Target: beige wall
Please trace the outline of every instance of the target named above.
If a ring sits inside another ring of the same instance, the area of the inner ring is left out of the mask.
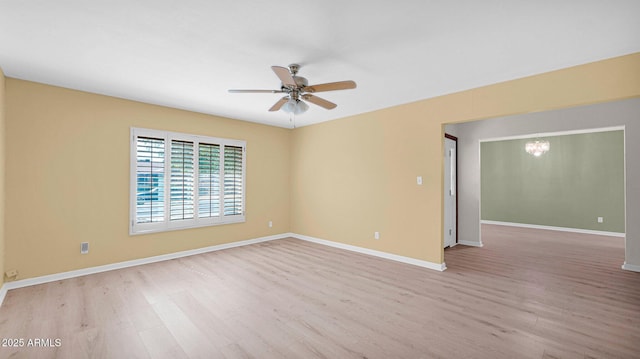
[[[468,121],[610,101],[640,96],[640,53],[621,57],[484,87],[293,130],[292,153],[291,231],[296,233],[392,253],[437,263],[443,263],[442,236],[442,158],[443,124]],[[416,176],[423,176],[423,186],[416,185]],[[374,230],[382,233],[379,240],[373,239]]]
[[[6,172],[5,165],[5,75],[0,67],[0,286],[4,283],[5,261],[5,181]]]
[[[442,238],[442,150],[443,124],[582,105],[640,96],[640,54],[627,56],[435,98],[302,128],[293,131],[144,104],[8,78],[6,82],[6,163],[5,268],[17,269],[21,279],[275,234],[291,232],[387,252],[437,263],[443,263]],[[132,126],[247,140],[247,223],[134,236],[128,236],[129,200],[129,131]],[[81,241],[90,241],[91,254],[79,255]],[[423,176],[423,186],[416,185],[416,176]],[[382,233],[379,240],[372,239],[374,230]],[[269,219],[274,222],[273,229],[266,226]]]
[[[145,104],[7,78],[6,157],[6,267],[18,269],[21,279],[248,239],[289,232],[289,216],[290,130],[232,120]],[[131,126],[246,140],[247,144],[247,207],[245,223],[133,236],[128,235],[129,199],[130,130]],[[90,241],[90,254],[81,256],[79,246],[82,241]],[[268,227],[268,220],[273,220],[273,228]]]
[[[422,111],[414,105],[409,105],[311,126],[295,129],[292,141],[292,232],[319,238],[440,263],[441,254],[435,241],[425,241],[425,237],[440,227],[440,194],[442,183],[440,172],[441,141],[425,141],[425,134],[441,132],[440,122],[423,120]],[[424,185],[416,186],[417,175],[423,176]],[[380,232],[380,240],[374,240],[374,231]]]

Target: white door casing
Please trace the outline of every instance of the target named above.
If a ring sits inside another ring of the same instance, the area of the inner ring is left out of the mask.
[[[456,221],[457,205],[456,201],[457,191],[456,185],[457,167],[457,160],[456,155],[457,141],[448,137],[445,140],[444,163],[444,242],[443,246],[446,248],[456,245],[457,231],[457,219]]]

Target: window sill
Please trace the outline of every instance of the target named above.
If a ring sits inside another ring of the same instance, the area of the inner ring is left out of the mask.
[[[146,228],[136,228],[135,225],[130,228],[129,235],[134,236],[155,233],[167,232],[172,231],[190,229],[208,227],[213,227],[223,225],[241,223],[246,222],[244,215],[240,216],[236,216],[215,222],[195,223],[188,221],[191,223],[184,223],[176,222],[167,224],[165,223],[161,223],[157,226],[150,226]]]

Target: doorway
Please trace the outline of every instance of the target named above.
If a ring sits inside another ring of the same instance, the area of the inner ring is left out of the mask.
[[[443,244],[444,248],[455,246],[458,242],[457,233],[458,216],[457,207],[457,137],[445,133],[444,158],[444,238]]]

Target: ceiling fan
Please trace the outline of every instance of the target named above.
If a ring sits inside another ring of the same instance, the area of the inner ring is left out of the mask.
[[[334,108],[338,105],[314,95],[312,93],[338,90],[353,89],[357,87],[355,81],[344,81],[312,85],[308,85],[307,79],[297,75],[301,65],[295,64],[290,64],[287,68],[279,66],[271,66],[272,69],[281,81],[281,86],[279,90],[242,90],[232,89],[228,91],[231,93],[285,93],[286,95],[276,102],[268,111],[276,111],[281,110],[298,115],[308,110],[308,106],[303,100],[307,101],[329,110]]]

